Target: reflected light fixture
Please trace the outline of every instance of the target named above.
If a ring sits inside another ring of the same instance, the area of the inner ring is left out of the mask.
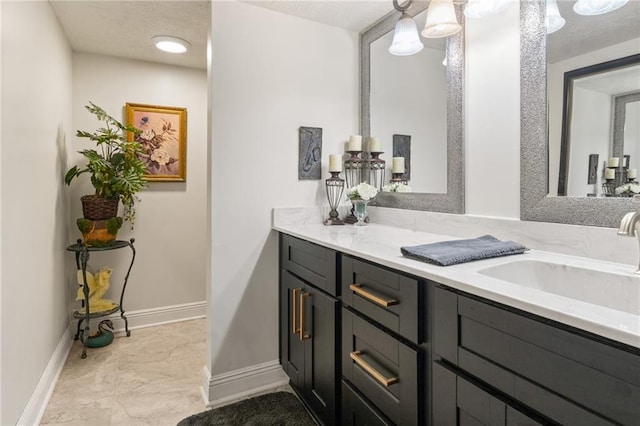
[[[176,37],[170,36],[155,36],[151,38],[153,42],[158,49],[170,53],[184,53],[190,49],[191,44],[185,40]]]
[[[511,0],[469,0],[465,7],[464,12],[465,16],[469,18],[482,18],[500,13],[507,8]]]
[[[545,22],[547,34],[553,33],[559,30],[564,26],[566,21],[560,14],[557,3],[557,0],[546,0],[546,13]]]
[[[450,36],[460,31],[461,27],[457,20],[454,6],[452,0],[432,0],[428,7],[426,23],[424,30],[421,33],[424,38],[438,38]]]
[[[409,0],[404,6],[400,6],[397,0],[393,0],[394,8],[402,14],[395,27],[393,39],[391,46],[389,48],[390,53],[397,56],[406,56],[415,54],[421,51],[424,47],[419,38],[417,27],[415,21],[405,12],[413,2],[413,0]]]
[[[573,9],[577,14],[590,16],[604,14],[620,8],[626,4],[630,0],[577,0],[574,5]]]

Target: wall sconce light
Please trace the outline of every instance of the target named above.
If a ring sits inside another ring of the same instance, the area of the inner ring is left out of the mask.
[[[389,48],[389,52],[394,55],[401,56],[408,56],[420,52],[424,47],[421,41],[420,41],[415,21],[409,15],[405,13],[414,1],[410,0],[403,6],[399,6],[398,0],[393,0],[394,8],[402,14],[395,27],[393,39],[391,46]]]
[[[184,53],[190,49],[191,44],[185,40],[176,37],[168,36],[153,36],[152,40],[157,48],[165,52],[172,53]]]
[[[574,5],[573,9],[577,14],[590,16],[608,13],[620,8],[626,4],[630,0],[577,0]]]
[[[553,33],[559,30],[564,26],[566,21],[560,14],[557,3],[557,0],[546,0],[546,13],[545,22],[547,34]]]
[[[464,12],[465,16],[469,18],[482,18],[497,14],[506,9],[510,2],[510,0],[469,0],[465,7]]]
[[[457,20],[454,6],[452,0],[431,0],[428,8],[425,28],[421,33],[424,38],[436,38],[447,37],[457,33],[461,30],[461,26]]]

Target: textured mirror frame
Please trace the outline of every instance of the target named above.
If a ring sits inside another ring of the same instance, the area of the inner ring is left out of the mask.
[[[520,74],[521,92],[521,158],[520,185],[521,191],[520,220],[618,228],[625,213],[639,209],[640,205],[631,198],[605,197],[565,197],[549,196],[549,177],[546,80],[546,34],[545,23],[546,1],[542,0],[520,1],[521,53],[521,70]]]
[[[463,101],[464,81],[464,18],[461,5],[456,5],[456,15],[463,28],[460,32],[450,37],[447,46],[447,193],[399,193],[382,192],[377,195],[373,205],[382,207],[464,214],[464,151],[463,147],[464,137]],[[393,11],[360,34],[360,132],[366,138],[370,138],[370,44],[393,29],[401,13]],[[429,2],[414,2],[405,13],[413,17],[427,8]]]

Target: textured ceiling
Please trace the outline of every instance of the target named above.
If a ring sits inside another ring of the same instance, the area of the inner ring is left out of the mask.
[[[78,1],[50,0],[50,3],[64,30],[74,51],[120,57],[183,66],[193,68],[206,69],[206,52],[210,18],[210,2],[206,1]],[[157,35],[168,35],[178,37],[188,41],[192,44],[192,49],[183,55],[170,54],[157,50],[150,39]]]

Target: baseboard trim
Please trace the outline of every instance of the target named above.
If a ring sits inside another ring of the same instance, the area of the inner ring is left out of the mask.
[[[43,415],[65,363],[73,342],[73,324],[70,323],[61,337],[49,361],[19,419],[16,425],[39,425]]]
[[[72,319],[59,341],[57,346],[37,384],[35,389],[25,407],[17,425],[35,425],[40,423],[71,348],[77,327],[77,320]],[[206,301],[124,312],[128,320],[130,330],[202,318],[206,318]],[[124,321],[120,317],[119,312],[108,317],[114,324],[115,331],[124,331]],[[91,323],[95,326],[99,322],[94,319]]]
[[[161,325],[170,323],[202,318],[206,318],[206,301],[196,302],[134,311],[124,311],[128,321],[129,330]],[[117,312],[107,317],[113,321],[115,331],[120,332],[125,330],[125,325],[124,321],[120,316],[121,313]]]
[[[282,369],[278,360],[272,361],[248,367],[211,377],[209,370],[205,367],[203,370],[203,384],[202,393],[207,407],[212,408],[218,407],[262,393],[271,389],[283,386],[289,383],[289,379]]]

